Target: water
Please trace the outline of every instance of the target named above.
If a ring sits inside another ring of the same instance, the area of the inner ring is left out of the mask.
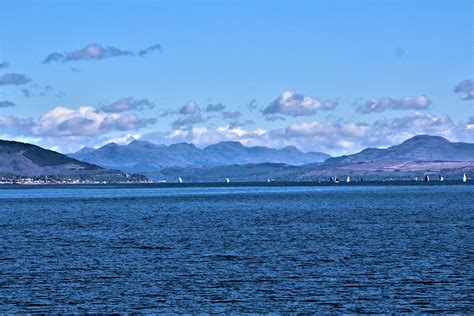
[[[409,312],[474,313],[474,186],[465,185],[409,186],[378,186],[254,187],[216,187],[156,188],[151,186],[135,187],[68,187],[0,188],[0,313],[171,312],[325,312],[364,313]]]

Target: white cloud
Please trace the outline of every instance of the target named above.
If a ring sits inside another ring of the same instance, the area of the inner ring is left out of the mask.
[[[31,129],[34,125],[34,120],[29,118],[25,119],[19,118],[12,116],[0,116],[0,130],[1,132],[15,137],[27,135],[31,135]]]
[[[145,119],[132,114],[105,113],[97,110],[91,107],[81,107],[76,110],[63,107],[57,107],[41,116],[32,129],[32,134],[40,136],[47,136],[62,137],[67,136],[89,136],[89,137],[101,135],[115,130],[122,131],[137,130],[154,123],[156,119]]]
[[[285,146],[294,146],[305,151],[321,151],[336,155],[354,153],[368,147],[386,147],[397,144],[411,137],[421,134],[427,134],[443,136],[452,141],[459,141],[474,142],[474,124],[456,124],[447,116],[438,116],[427,113],[415,113],[403,117],[392,119],[383,118],[371,123],[347,121],[311,121],[291,124],[286,128],[269,130],[260,128],[252,129],[247,129],[240,126],[225,125],[216,128],[198,127],[177,130],[167,133],[152,133],[143,135],[143,139],[158,143],[169,144],[179,142],[190,142],[199,146],[203,146],[226,140],[239,141],[246,145],[257,145],[281,148]]]
[[[302,95],[290,90],[286,90],[276,99],[266,107],[263,111],[263,115],[269,115],[278,114],[296,117],[297,116],[310,116],[316,114],[320,110],[326,110],[324,111],[333,110],[337,106],[337,102],[335,102],[328,100],[321,100],[314,98]]]
[[[385,98],[378,98],[372,99],[366,102],[358,108],[358,112],[365,114],[377,112],[383,112],[387,110],[423,110],[427,109],[431,102],[429,98],[423,95],[415,97],[408,96],[401,99]]]
[[[123,144],[127,144],[135,140],[137,140],[141,139],[141,135],[139,134],[127,134],[116,137],[108,138],[103,141],[102,142],[100,146],[96,146],[99,147],[100,147],[109,143]]]

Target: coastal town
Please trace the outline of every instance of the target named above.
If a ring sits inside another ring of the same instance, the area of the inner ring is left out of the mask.
[[[45,176],[33,177],[9,176],[2,176],[0,179],[0,185],[49,185],[53,184],[64,185],[92,185],[107,184],[140,184],[152,183],[154,182],[144,177],[136,178],[137,177],[132,177],[124,179],[96,179],[64,177]]]

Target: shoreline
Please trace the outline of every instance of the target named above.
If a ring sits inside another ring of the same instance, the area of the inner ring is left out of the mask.
[[[244,187],[314,187],[328,187],[375,186],[432,186],[455,185],[474,185],[473,181],[464,182],[461,180],[443,180],[445,181],[433,180],[427,182],[419,180],[382,180],[378,181],[356,181],[348,183],[344,182],[336,183],[328,181],[294,181],[256,182],[233,182],[229,183],[217,182],[200,182],[178,183],[40,183],[28,184],[0,183],[0,189],[31,188],[122,188],[196,188],[217,187],[221,188]]]

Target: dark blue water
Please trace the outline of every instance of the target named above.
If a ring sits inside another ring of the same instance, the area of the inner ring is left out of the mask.
[[[474,186],[396,186],[177,188],[126,187],[108,188],[36,188],[0,189],[0,313],[109,312],[333,312],[357,313],[412,312],[474,313]]]

